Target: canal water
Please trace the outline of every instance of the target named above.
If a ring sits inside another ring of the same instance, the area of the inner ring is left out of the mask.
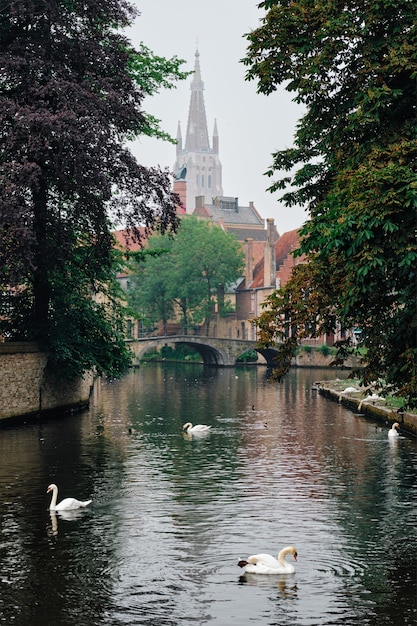
[[[390,443],[385,425],[378,424],[320,396],[312,387],[314,381],[335,377],[335,371],[293,370],[283,384],[269,383],[265,368],[207,369],[199,365],[148,364],[119,381],[98,381],[89,412],[18,426],[0,428],[0,564],[0,624],[23,626],[111,626],[134,625],[163,626],[238,626],[256,624],[263,626],[364,625],[416,625],[416,578],[417,442],[408,436]],[[295,575],[285,576],[242,574],[237,560],[258,552],[276,553],[289,544],[298,549]],[[46,487],[54,481],[60,487],[59,499],[69,496],[94,500],[87,509],[71,514],[49,514]],[[212,432],[206,437],[184,437],[181,427],[186,422],[210,424]]]

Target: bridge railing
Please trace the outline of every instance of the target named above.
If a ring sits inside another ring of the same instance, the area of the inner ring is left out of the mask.
[[[168,325],[168,329],[166,333],[159,329],[148,331],[141,327],[135,329],[131,329],[128,339],[132,340],[139,339],[148,339],[158,337],[176,337],[180,336],[207,337],[229,340],[240,340],[257,342],[257,338],[253,336],[254,332],[247,329],[233,328],[228,327],[228,332],[224,333],[220,333],[221,328],[214,326],[209,328],[209,334],[205,325],[201,326],[195,325],[182,326],[176,325]]]
[[[189,326],[185,327],[177,328],[175,330],[171,329],[166,333],[161,332],[161,330],[155,332],[155,330],[151,331],[147,331],[143,329],[139,329],[136,337],[132,331],[127,339],[133,340],[138,339],[148,339],[158,337],[174,337],[187,335],[196,336],[205,336],[203,328],[198,326]]]

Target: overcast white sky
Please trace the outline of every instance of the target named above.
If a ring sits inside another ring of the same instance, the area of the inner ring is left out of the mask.
[[[256,82],[244,80],[245,67],[238,61],[245,56],[247,44],[244,34],[257,27],[264,12],[256,7],[258,0],[133,0],[141,13],[134,25],[127,33],[134,45],[142,42],[156,54],[168,58],[175,56],[187,60],[182,69],[193,70],[197,43],[200,56],[201,74],[205,89],[204,95],[210,142],[215,119],[218,125],[220,158],[222,165],[224,195],[238,197],[240,205],[248,205],[251,200],[263,218],[273,217],[280,233],[300,227],[307,217],[302,209],[284,207],[278,200],[279,195],[265,191],[272,181],[263,174],[272,162],[271,154],[277,150],[292,146],[292,139],[297,121],[303,112],[292,100],[292,96],[283,89],[267,97],[256,93]],[[145,101],[145,110],[161,120],[161,127],[175,138],[179,120],[184,138],[186,133],[191,81],[190,76],[187,80],[180,82],[175,90],[165,90]],[[133,153],[143,165],[160,165],[172,169],[176,158],[175,145],[155,139],[142,138],[133,144]]]

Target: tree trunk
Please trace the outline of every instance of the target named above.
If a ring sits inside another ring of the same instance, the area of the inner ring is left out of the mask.
[[[51,288],[48,276],[48,269],[54,264],[54,259],[50,259],[48,240],[49,239],[48,228],[47,185],[45,180],[41,178],[37,189],[33,192],[34,212],[34,226],[35,240],[34,261],[35,265],[33,283],[33,291],[34,301],[33,305],[34,321],[34,339],[41,340],[47,338],[48,331],[49,311],[49,307],[51,295]]]

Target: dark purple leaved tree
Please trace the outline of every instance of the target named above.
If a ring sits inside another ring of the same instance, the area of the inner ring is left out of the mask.
[[[125,144],[141,134],[154,134],[143,108],[143,98],[160,84],[182,78],[178,69],[180,61],[165,66],[161,75],[156,73],[153,88],[149,87],[156,58],[145,47],[135,51],[122,31],[135,17],[135,9],[126,0],[8,0],[0,3],[0,284],[2,303],[0,333],[9,338],[43,341],[52,352],[52,362],[60,365],[67,374],[76,375],[93,366],[100,372],[116,374],[129,363],[122,332],[122,314],[114,288],[115,259],[111,231],[115,219],[122,219],[126,227],[144,226],[165,231],[176,227],[176,197],[171,190],[170,177],[168,171],[140,166]],[[142,86],[139,68],[146,73]],[[91,296],[98,293],[106,295],[100,299]]]

